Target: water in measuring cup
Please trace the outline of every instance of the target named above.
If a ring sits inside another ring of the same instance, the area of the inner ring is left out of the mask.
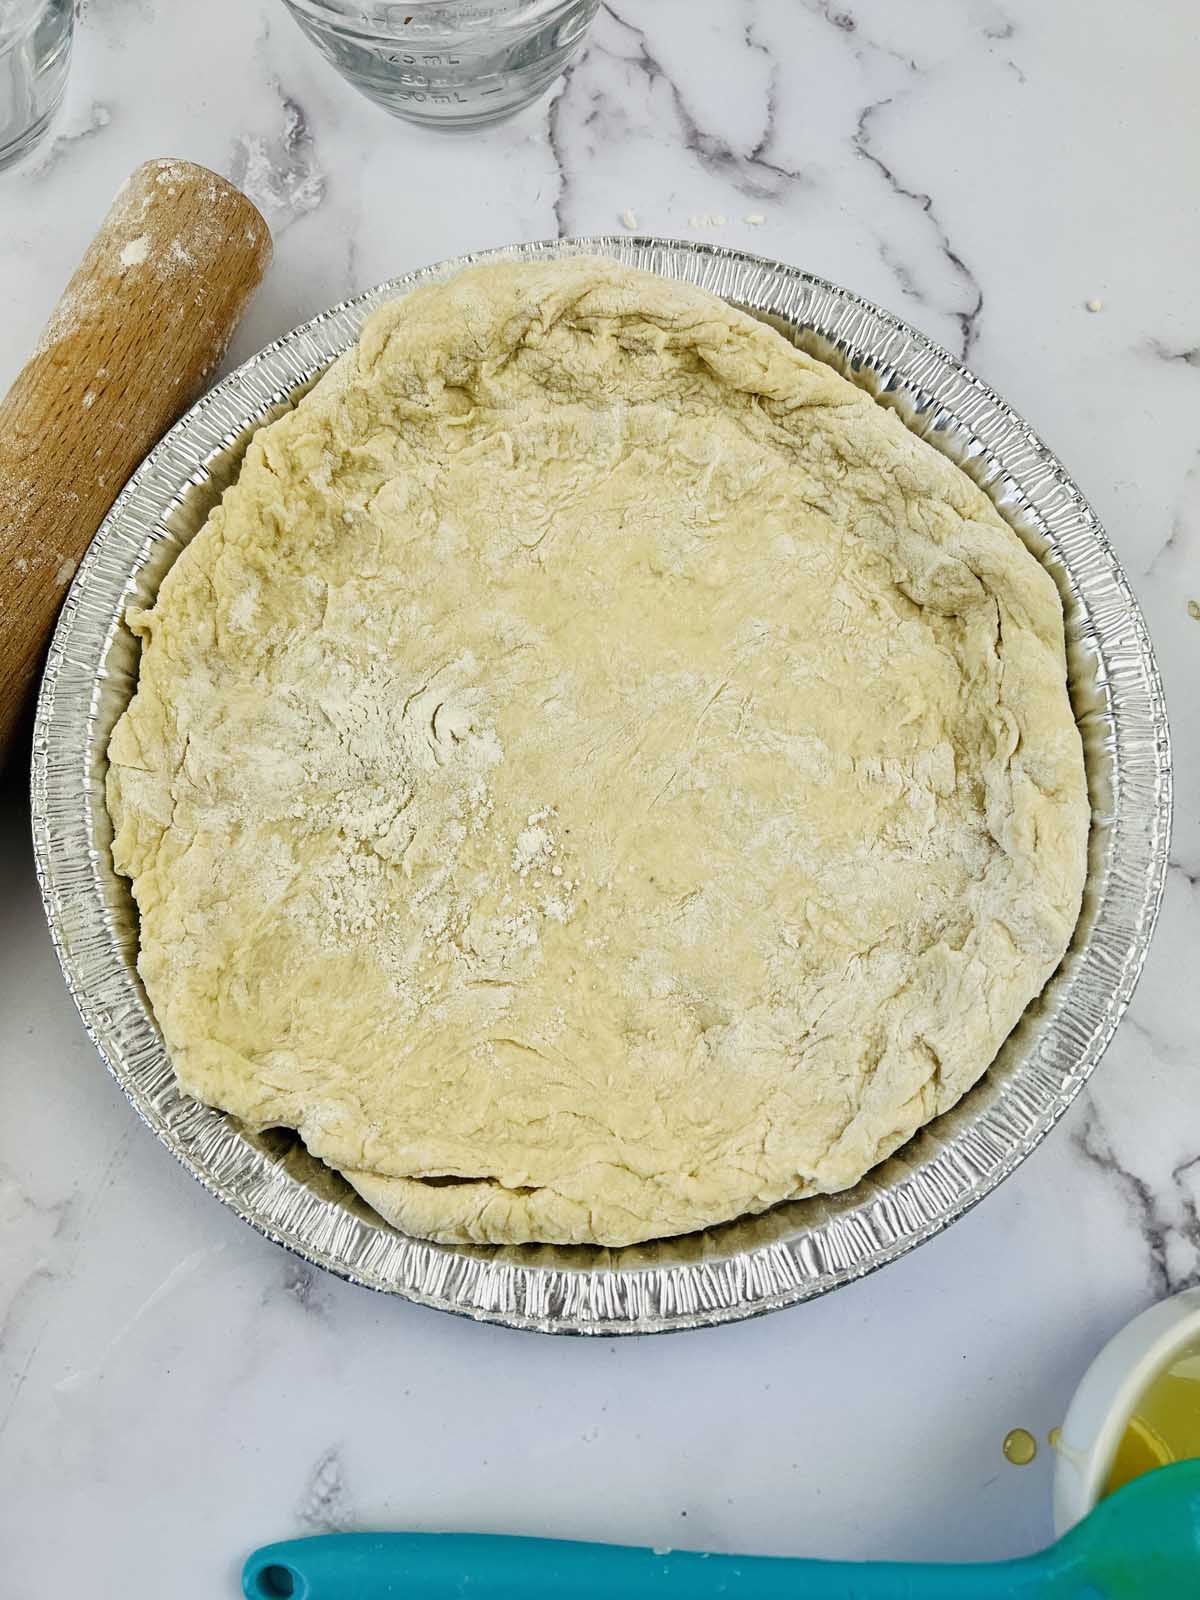
[[[24,156],[42,136],[62,97],[68,72],[74,20],[73,0],[0,0],[0,169]]]
[[[304,31],[350,83],[393,114],[427,124],[454,127],[476,126],[497,120],[540,96],[561,72],[582,41],[600,0],[409,0],[405,3],[369,0],[283,0]]]

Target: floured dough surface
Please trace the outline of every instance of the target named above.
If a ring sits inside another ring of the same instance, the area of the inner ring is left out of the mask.
[[[240,476],[134,624],[145,639],[137,693],[111,738],[109,789],[116,867],[132,879],[141,919],[141,972],[183,1087],[254,1125],[286,1125],[406,1231],[442,1240],[626,1243],[701,1228],[793,1197],[846,1188],[971,1087],[1063,955],[1079,910],[1089,820],[1080,742],[1067,699],[1061,605],[1053,582],[966,475],[830,369],[706,293],[592,259],[478,268],[383,308],[310,395],[251,442]]]

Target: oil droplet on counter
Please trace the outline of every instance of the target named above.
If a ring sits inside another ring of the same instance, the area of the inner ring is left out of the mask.
[[[1048,1430],[1047,1442],[1053,1451],[1066,1462],[1074,1465],[1077,1469],[1082,1470],[1087,1458],[1087,1451],[1073,1448],[1064,1439],[1061,1425]]]
[[[1027,1429],[1018,1427],[1009,1431],[1003,1442],[1003,1455],[1012,1464],[1022,1466],[1033,1462],[1037,1452],[1037,1441]]]

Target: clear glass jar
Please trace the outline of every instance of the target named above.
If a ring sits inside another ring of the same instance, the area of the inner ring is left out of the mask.
[[[0,170],[25,155],[40,140],[61,100],[68,73],[74,23],[73,0],[0,0]]]
[[[304,31],[349,82],[392,114],[429,125],[457,128],[477,127],[507,116],[545,92],[578,48],[599,6],[597,0],[377,0],[283,0]]]

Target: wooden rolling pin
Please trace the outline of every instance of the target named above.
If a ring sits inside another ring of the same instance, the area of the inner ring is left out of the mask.
[[[44,330],[35,351],[0,405],[0,764],[4,758],[72,574],[113,500],[150,448],[203,391],[271,257],[271,237],[265,221],[246,197],[216,174],[186,161],[159,159],[140,166],[122,188]]]

